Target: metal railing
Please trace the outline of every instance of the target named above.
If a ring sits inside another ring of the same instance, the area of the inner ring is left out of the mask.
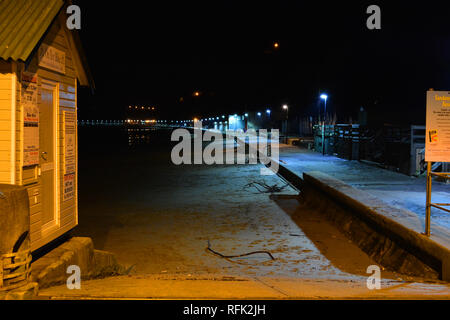
[[[446,179],[450,179],[450,172],[432,172],[432,167],[431,162],[427,162],[427,168],[426,191],[426,209],[425,226],[425,230],[424,234],[427,236],[431,236],[431,206],[450,213],[450,209],[446,208],[450,206],[450,203],[431,203],[432,185],[432,177],[435,176],[440,177]]]

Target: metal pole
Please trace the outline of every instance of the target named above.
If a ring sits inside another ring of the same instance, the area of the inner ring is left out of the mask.
[[[327,99],[325,99],[324,109],[324,113],[322,123],[323,121],[322,126],[322,151],[323,157],[325,154],[325,146],[324,141],[325,125],[326,109],[326,105]]]
[[[426,236],[430,236],[430,226],[431,206],[431,197],[432,181],[431,170],[432,162],[427,161],[427,168],[426,189],[426,211],[425,230],[425,234]]]
[[[287,145],[288,141],[288,120],[289,122],[288,118],[289,106],[286,111],[287,111],[286,122],[286,131],[285,138],[286,136],[285,140],[286,140],[285,142]]]
[[[323,119],[322,124],[322,153],[324,157],[325,154],[324,138],[324,128],[325,122]]]

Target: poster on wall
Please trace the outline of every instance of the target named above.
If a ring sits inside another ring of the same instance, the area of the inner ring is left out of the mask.
[[[76,169],[76,113],[71,111],[64,111],[64,174],[70,174],[75,173]]]
[[[51,46],[45,45],[47,44],[42,44],[39,48],[38,54],[39,62],[39,66],[55,71],[65,74],[65,52],[57,49]]]
[[[63,189],[63,202],[74,198],[75,186],[76,158],[76,112],[68,111],[63,111],[64,127],[64,176],[63,180],[64,184]]]
[[[444,91],[427,91],[426,119],[425,156],[425,161],[436,162],[450,162],[450,92]]]
[[[30,166],[39,164],[39,110],[37,102],[37,74],[25,72],[22,73],[21,92],[21,103],[23,111],[23,123],[24,127],[23,134],[23,166]]]
[[[75,186],[74,187],[75,178],[75,174],[73,173],[71,174],[65,174],[63,180],[63,201],[66,201],[74,198]]]

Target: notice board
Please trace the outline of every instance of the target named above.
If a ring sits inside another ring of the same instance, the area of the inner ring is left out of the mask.
[[[37,100],[38,93],[37,92],[37,75],[32,73],[24,72],[22,74],[21,89],[21,103],[23,110],[23,124],[24,128],[23,133],[23,166],[30,166],[39,164],[39,110]]]
[[[76,125],[77,127],[76,118],[76,112],[68,111],[63,111],[64,119],[64,178],[63,197],[63,201],[73,199],[75,190],[75,183],[76,161]]]
[[[65,52],[57,49],[54,47],[44,44],[42,44],[39,49],[38,54],[39,62],[39,66],[44,67],[51,70],[65,74]]]
[[[434,162],[450,162],[450,92],[446,91],[427,91],[426,118],[426,126],[425,161]]]

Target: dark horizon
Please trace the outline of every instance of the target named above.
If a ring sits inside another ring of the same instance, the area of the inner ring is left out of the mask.
[[[82,10],[82,26],[80,34],[96,84],[94,96],[86,89],[80,89],[80,119],[124,119],[128,105],[157,106],[157,119],[190,119],[228,113],[262,110],[266,108],[277,110],[285,103],[290,105],[290,115],[314,115],[317,111],[320,91],[329,94],[327,109],[342,121],[350,116],[355,118],[361,106],[387,123],[410,124],[423,124],[425,117],[425,90],[447,90],[450,83],[450,31],[445,18],[447,10],[441,5],[400,5],[377,3],[381,9],[381,30],[368,30],[366,24],[368,3],[350,4],[334,4],[326,2],[304,5],[271,4],[243,5],[235,3],[208,5],[203,3],[165,6],[140,2],[124,7],[84,1],[74,1]],[[276,42],[280,44],[276,50],[272,45]],[[200,97],[192,96],[198,90]]]

